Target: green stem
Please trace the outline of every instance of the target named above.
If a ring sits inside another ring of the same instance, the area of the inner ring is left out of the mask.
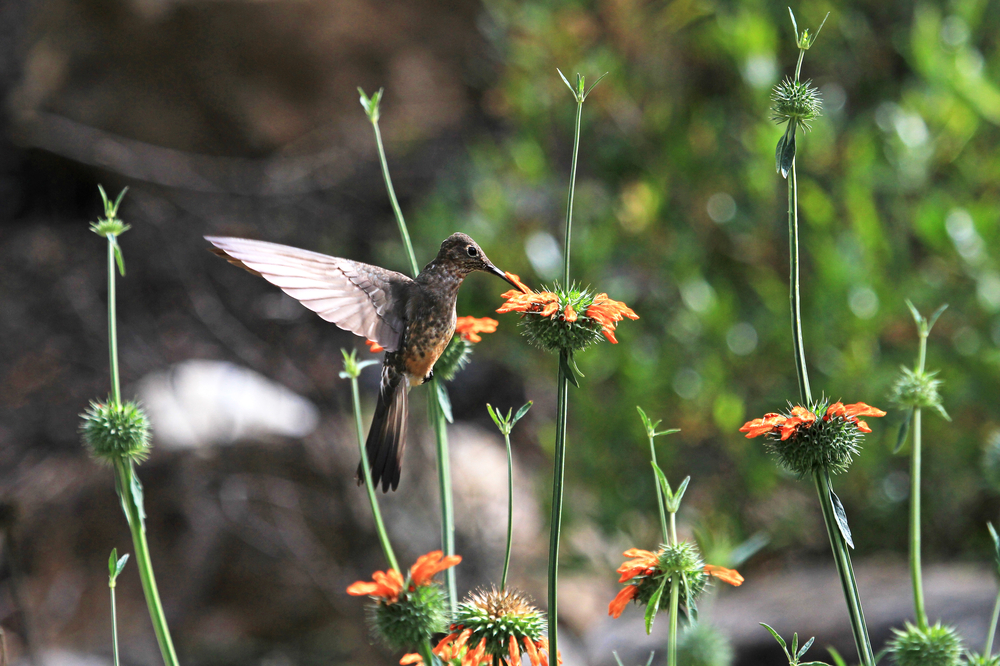
[[[120,404],[120,386],[117,343],[116,308],[116,279],[115,275],[116,265],[114,247],[116,241],[114,235],[107,235],[108,243],[108,316],[110,370],[111,374],[112,400],[115,405]]]
[[[662,492],[658,478],[654,471],[654,483],[656,490],[659,513],[660,518],[663,543],[668,544],[669,542],[667,523]],[[651,433],[649,436],[649,441],[652,463],[658,467],[654,444],[654,438]]]
[[[440,662],[433,653],[429,640],[424,639],[418,646],[418,651],[423,660],[424,666],[434,666]]]
[[[862,666],[874,666],[875,662],[870,639],[868,633],[856,580],[847,544],[837,524],[831,496],[832,489],[829,470],[821,470],[814,473],[814,478],[825,523],[848,609],[854,638]]]
[[[112,581],[110,585],[110,593],[111,611],[112,627],[113,649],[113,660],[114,666],[119,666],[119,653],[118,642],[117,621],[116,610],[115,587],[114,581]]]
[[[564,242],[564,278],[563,285],[565,289],[570,289],[570,262],[572,218],[575,193],[575,182],[577,167],[583,100],[578,98],[574,134],[574,142],[567,202]]]
[[[442,549],[447,557],[455,554],[455,537],[453,499],[450,468],[449,444],[447,434],[447,422],[437,397],[438,391],[435,383],[440,380],[434,377],[430,383],[430,396],[428,401],[429,417],[435,431],[437,466],[442,517]],[[453,614],[457,611],[457,583],[454,566],[444,571],[451,609]]]
[[[141,500],[136,497],[133,488],[132,478],[135,472],[130,461],[119,458],[114,463],[119,492],[133,539],[135,558],[153,627],[165,666],[178,666],[178,662],[159,595],[148,547],[144,525],[143,512],[140,505]]]
[[[568,391],[569,381],[564,372],[565,363],[560,361],[557,379],[557,413],[554,458],[548,570],[548,626],[550,655],[558,655],[557,646],[558,622],[558,561],[560,542],[562,514],[568,403]],[[564,350],[559,353],[566,356],[567,352]]]
[[[420,271],[409,235],[407,227],[392,184],[378,121],[373,119],[372,123],[374,130],[382,171],[390,200],[408,258],[413,276],[418,275]]]
[[[389,539],[381,514],[374,485],[371,478],[371,472],[365,446],[365,440],[362,421],[358,381],[357,376],[351,376],[352,399],[363,475],[366,489],[381,546],[390,567],[402,574]]]
[[[921,557],[921,481],[922,459],[922,409],[916,406],[913,413],[913,446],[911,454],[911,491],[910,514],[910,566],[914,597],[916,621],[921,629],[926,629],[928,625],[923,592]],[[927,333],[921,328],[918,360],[916,370],[920,375],[924,372],[926,359]]]
[[[676,512],[670,512],[670,544],[675,546],[678,544],[678,540],[676,522]]]
[[[800,74],[805,52],[805,50],[800,49],[799,55],[795,71],[795,83],[799,82],[800,78]]]
[[[676,573],[671,578],[669,630],[668,647],[668,666],[677,666],[677,637],[679,604],[679,594],[680,582]]]
[[[790,248],[790,302],[793,338],[793,348],[801,402],[804,407],[810,408],[812,400],[807,368],[805,359],[801,320],[801,309],[799,263],[799,243],[797,207],[797,175],[794,157],[788,179],[788,213]]]
[[[507,457],[508,471],[508,517],[506,551],[502,575],[501,590],[505,590],[507,580],[512,548],[513,497],[513,477],[512,454],[509,431],[504,432]]]
[[[1000,591],[998,594],[993,611],[990,625],[983,654],[984,657],[990,657],[992,653],[993,642],[999,619],[1000,621]]]

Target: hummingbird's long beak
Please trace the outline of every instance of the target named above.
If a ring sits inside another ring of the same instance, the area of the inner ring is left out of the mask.
[[[509,283],[516,288],[520,289],[518,284],[508,277],[506,273],[491,263],[490,263],[488,268],[488,272],[497,276],[503,279]]]

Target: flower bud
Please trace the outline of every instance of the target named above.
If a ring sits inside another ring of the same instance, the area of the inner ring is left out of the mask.
[[[811,85],[811,81],[799,82],[786,77],[783,81],[776,85],[772,92],[772,119],[777,123],[791,122],[806,130],[810,129],[809,123],[822,114],[822,101],[818,89]]]
[[[942,381],[935,378],[938,372],[919,372],[902,365],[900,375],[893,385],[890,399],[899,406],[910,408],[935,408],[946,420],[951,421],[943,406],[939,391]]]
[[[396,602],[377,601],[370,607],[370,623],[375,635],[379,638],[392,650],[411,650],[435,634],[444,632],[447,626],[447,601],[445,591],[437,584],[417,585],[414,589],[405,592]]]
[[[510,638],[513,637],[519,653],[525,638],[537,645],[543,639],[547,626],[544,614],[534,607],[528,597],[514,589],[499,590],[495,588],[488,590],[478,590],[459,605],[451,627],[453,632],[458,635],[465,631],[471,631],[466,641],[469,646],[478,646],[485,638],[485,654],[495,657],[502,657],[511,653]]]
[[[120,459],[128,459],[138,463],[148,457],[151,446],[149,420],[137,402],[115,403],[109,399],[106,403],[91,402],[90,407],[81,416],[82,421],[80,429],[84,442],[94,457],[110,464]]]
[[[687,666],[731,666],[734,660],[734,651],[728,638],[717,628],[710,624],[700,622],[688,626],[679,638],[677,648],[677,663]]]
[[[897,666],[957,666],[961,663],[962,645],[961,638],[953,628],[945,627],[938,623],[923,630],[907,622],[904,630],[892,629],[895,636],[888,644],[889,653]]]

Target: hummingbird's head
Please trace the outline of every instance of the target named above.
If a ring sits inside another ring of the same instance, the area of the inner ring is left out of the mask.
[[[488,258],[480,247],[470,236],[460,232],[453,234],[443,241],[435,262],[452,267],[463,277],[474,271],[486,272],[502,278],[517,287],[516,283],[507,278],[505,273],[494,265]]]

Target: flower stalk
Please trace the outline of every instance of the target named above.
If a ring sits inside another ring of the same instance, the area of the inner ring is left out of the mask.
[[[352,402],[360,454],[363,478],[382,550],[391,569],[399,571],[399,567],[386,530],[378,502],[374,484],[372,483],[370,467],[365,447],[365,439],[362,421],[358,380],[361,371],[367,366],[377,364],[371,360],[359,362],[356,356],[356,351],[352,350],[350,354],[345,350],[341,350],[344,360],[344,370],[340,373],[340,377],[349,379],[351,383],[352,397]]]
[[[112,628],[113,656],[114,666],[119,666],[119,658],[116,603],[116,597],[115,593],[117,577],[124,568],[129,556],[127,553],[118,559],[116,549],[112,549],[109,559],[109,582]]]
[[[428,401],[428,414],[435,434],[437,467],[442,520],[442,548],[446,556],[455,556],[455,537],[453,497],[449,462],[450,458],[445,408],[441,403],[444,387],[439,385],[439,379],[435,377],[428,382],[431,397]],[[383,93],[383,88],[369,98],[359,86],[360,101],[373,127],[382,171],[387,190],[413,276],[417,276],[420,272],[406,224],[393,187],[379,125],[380,111],[379,106]],[[457,609],[457,583],[454,568],[445,571],[445,581],[452,613]]]
[[[115,269],[125,275],[124,258],[116,237],[131,228],[117,217],[117,212],[127,188],[112,203],[103,189],[99,186],[106,216],[90,226],[91,230],[106,239],[108,244],[108,317],[111,396],[106,404],[92,402],[90,407],[82,416],[81,434],[95,458],[107,463],[114,469],[116,490],[132,536],[135,558],[150,617],[165,666],[179,666],[158,591],[146,536],[143,490],[134,465],[146,457],[150,448],[148,419],[135,402],[121,403],[117,341],[116,282]]]
[[[787,123],[786,130],[776,148],[776,168],[781,175],[787,178],[790,263],[790,304],[793,348],[801,405],[812,405],[813,401],[806,364],[802,331],[799,243],[797,176],[795,165],[795,135],[798,128],[809,130],[809,122],[819,115],[821,108],[818,92],[809,83],[800,81],[801,68],[805,53],[812,45],[819,31],[812,35],[807,29],[799,32],[794,15],[789,8],[799,52],[794,81],[787,80],[776,87],[772,96],[774,119],[780,123]],[[854,638],[862,666],[874,666],[874,657],[848,549],[849,531],[839,501],[833,492],[829,469],[817,468],[812,473],[835,561],[847,604]]]
[[[512,548],[513,510],[513,470],[512,453],[510,441],[510,434],[515,424],[526,414],[534,403],[530,401],[524,405],[512,417],[512,409],[508,409],[506,416],[487,403],[487,409],[492,419],[504,437],[507,457],[508,489],[507,539],[500,591],[505,591],[508,574]]]

